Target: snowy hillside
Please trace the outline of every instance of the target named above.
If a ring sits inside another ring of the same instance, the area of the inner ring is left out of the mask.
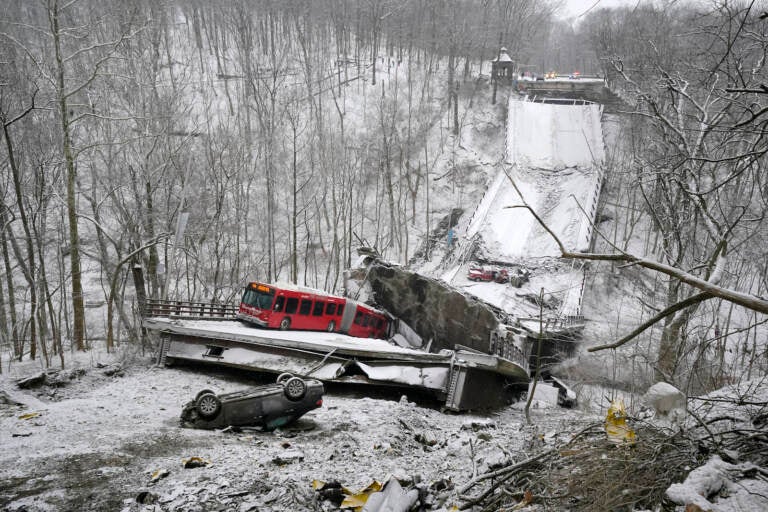
[[[589,250],[605,158],[600,105],[581,101],[566,103],[537,103],[513,94],[509,98],[505,137],[504,164],[475,208],[466,213],[456,227],[457,242],[451,253],[445,254],[443,279],[501,308],[514,316],[535,316],[536,308],[523,298],[527,294],[537,294],[543,287],[546,294],[555,295],[560,303],[559,316],[565,317],[579,315],[584,276],[579,266],[555,261],[560,254],[555,240],[522,205],[526,204],[536,212],[569,250]],[[531,280],[520,291],[493,283],[471,284],[465,277],[472,263],[470,259],[502,263],[532,270]]]

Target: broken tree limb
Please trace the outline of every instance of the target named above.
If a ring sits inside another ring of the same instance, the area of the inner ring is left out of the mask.
[[[509,465],[499,469],[484,474],[472,479],[465,486],[460,489],[459,494],[463,495],[473,487],[479,483],[489,479],[497,478],[512,474],[517,471],[537,461],[563,449],[571,444],[582,436],[594,429],[602,428],[602,423],[592,423],[574,434],[569,441],[561,445],[543,451],[525,460],[518,463]]]
[[[768,314],[768,300],[751,294],[741,292],[720,286],[676,267],[646,258],[639,257],[623,251],[610,254],[573,252],[566,249],[562,242],[530,205],[527,204],[512,177],[505,171],[509,180],[519,195],[522,205],[517,206],[527,209],[541,226],[546,230],[557,244],[563,258],[572,259],[580,259],[596,261],[612,261],[629,263],[662,273],[709,294],[712,298],[716,297],[760,313]]]
[[[631,332],[619,340],[614,343],[591,347],[586,350],[589,352],[594,352],[602,350],[617,348],[627,343],[664,318],[676,312],[698,303],[713,298],[711,294],[704,292],[692,296],[686,299],[666,308],[639,326]]]

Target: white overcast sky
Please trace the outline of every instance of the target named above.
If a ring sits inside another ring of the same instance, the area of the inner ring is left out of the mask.
[[[563,10],[564,18],[571,18],[579,16],[592,9],[607,8],[621,6],[633,6],[637,4],[639,0],[563,0]],[[644,2],[648,0],[640,0]]]

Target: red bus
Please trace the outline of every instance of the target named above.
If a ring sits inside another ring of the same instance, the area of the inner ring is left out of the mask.
[[[355,337],[376,338],[387,339],[389,320],[385,314],[360,302],[327,294],[321,291],[289,284],[276,285],[251,282],[245,287],[237,316],[241,321],[269,328],[304,330],[320,330],[343,333]]]

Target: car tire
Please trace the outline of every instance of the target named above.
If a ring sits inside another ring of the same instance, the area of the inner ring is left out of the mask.
[[[276,381],[278,384],[282,384],[289,379],[293,377],[293,374],[289,373],[286,372],[281,374],[277,377]]]
[[[284,317],[281,321],[279,327],[280,330],[287,330],[290,328],[291,322],[289,317]]]
[[[304,397],[307,391],[307,385],[305,381],[298,377],[293,377],[283,382],[284,393],[287,398],[292,401],[299,401]]]
[[[213,420],[219,415],[222,406],[221,401],[214,393],[208,393],[198,397],[196,403],[196,408],[199,416],[206,420]]]
[[[336,325],[334,320],[330,321],[327,327],[327,331],[330,332],[335,332],[336,328]]]
[[[196,403],[198,399],[205,394],[214,394],[215,396],[215,392],[212,390],[208,389],[204,389],[197,393],[196,398],[195,396],[195,401]]]

